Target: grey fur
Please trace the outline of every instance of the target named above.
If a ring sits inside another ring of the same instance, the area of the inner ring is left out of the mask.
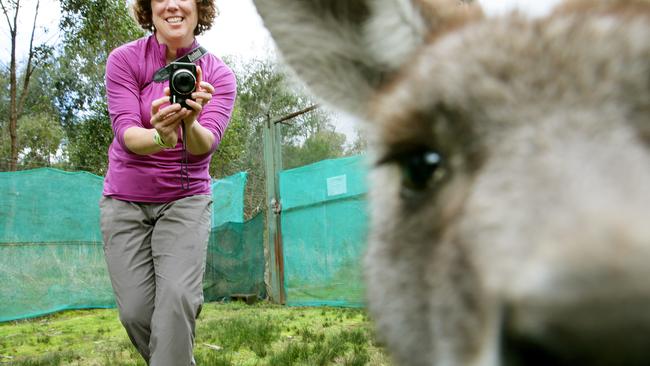
[[[286,61],[320,99],[365,119],[375,165],[370,176],[371,232],[365,264],[369,308],[382,338],[398,364],[449,366],[544,365],[650,365],[650,113],[650,2],[645,0],[573,0],[545,18],[532,20],[516,14],[486,20],[470,3],[468,12],[457,13],[458,0],[334,0],[256,0],[257,6]],[[430,149],[442,155],[443,163],[423,187],[414,188],[404,171],[409,171],[406,161]]]

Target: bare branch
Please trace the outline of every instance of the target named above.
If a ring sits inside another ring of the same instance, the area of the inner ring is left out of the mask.
[[[11,142],[11,159],[9,167],[9,171],[15,171],[17,166],[18,156],[17,122],[19,118],[17,98],[17,81],[16,50],[17,28],[17,23],[20,6],[20,0],[16,0],[11,4],[14,6],[13,23],[11,21],[8,14],[10,7],[6,5],[4,1],[0,0],[0,4],[7,20],[10,30],[11,51],[9,71],[10,94],[9,117],[9,134]]]
[[[11,34],[13,35],[15,32],[15,27],[16,25],[15,22],[14,22],[13,26],[8,15],[8,10],[4,3],[4,1],[0,0],[0,5],[2,9],[5,16],[5,18]],[[16,9],[16,14],[18,11],[18,6]]]
[[[30,38],[29,50],[27,64],[23,80],[23,84],[17,108],[17,114],[20,116],[22,113],[24,105],[28,91],[29,84],[31,76],[34,70],[33,66],[34,54],[34,46],[33,46],[38,15],[39,11],[40,4],[40,0],[37,0],[32,30]]]
[[[320,105],[316,104],[296,112],[290,114],[280,118],[280,119],[273,121],[274,125],[279,123],[284,124],[291,124],[285,122],[289,120],[296,117],[309,112],[318,108],[319,106]]]
[[[13,24],[13,27],[14,37],[17,33],[17,23],[20,6],[20,0],[16,0],[15,4],[15,8]]]

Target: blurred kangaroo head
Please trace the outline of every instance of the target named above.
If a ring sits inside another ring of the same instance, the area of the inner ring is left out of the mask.
[[[650,0],[573,0],[560,5],[544,18],[530,19],[518,13],[486,18],[477,3],[452,0],[256,0],[256,5],[285,60],[319,98],[362,119],[370,141],[372,167],[370,177],[371,232],[365,263],[369,307],[381,337],[399,365],[650,365],[650,126]]]

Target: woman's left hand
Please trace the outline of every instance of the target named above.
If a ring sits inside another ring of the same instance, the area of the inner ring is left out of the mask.
[[[197,66],[197,81],[195,89],[191,96],[195,100],[186,99],[186,103],[189,108],[183,108],[177,113],[182,113],[181,118],[185,128],[184,132],[188,136],[182,136],[183,140],[187,142],[187,150],[194,155],[201,155],[210,151],[211,146],[213,146],[215,137],[214,134],[199,124],[197,120],[199,115],[202,111],[204,106],[211,101],[214,88],[211,84],[202,80],[203,75],[201,68]],[[170,93],[169,87],[165,87],[165,93],[168,97]]]
[[[203,75],[201,67],[197,65],[197,79],[196,90],[192,94],[193,100],[186,100],[187,105],[191,108],[189,117],[184,119],[186,127],[190,126],[196,121],[204,106],[210,102],[212,98],[212,94],[214,91],[214,87],[209,83],[202,80]]]
[[[204,106],[208,104],[212,98],[212,94],[214,91],[214,87],[209,83],[202,80],[202,71],[199,65],[197,68],[197,81],[195,90],[192,94],[192,98],[195,100],[186,99],[186,103],[191,108],[187,109],[183,109],[179,112],[190,113],[182,119],[186,127],[189,127],[196,121]],[[170,95],[170,90],[168,86],[164,90],[164,94],[169,97]]]

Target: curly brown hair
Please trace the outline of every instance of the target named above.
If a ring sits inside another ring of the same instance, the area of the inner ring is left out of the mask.
[[[210,29],[214,19],[219,13],[218,9],[213,0],[196,0],[197,5],[198,21],[197,26],[194,30],[194,35],[198,35]],[[154,32],[154,28],[152,16],[151,0],[135,0],[132,5],[133,16],[143,29]]]

